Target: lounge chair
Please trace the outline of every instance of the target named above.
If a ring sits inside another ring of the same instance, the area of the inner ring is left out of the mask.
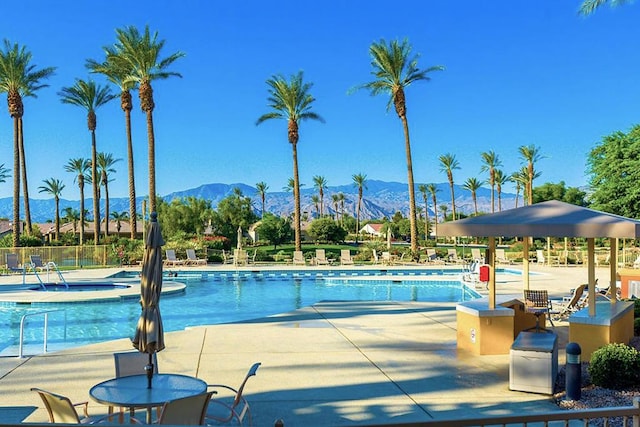
[[[558,314],[558,312],[551,312],[552,307],[551,302],[548,297],[548,290],[524,290],[525,308],[526,311],[532,314],[536,317],[536,323],[535,327],[531,328],[536,330],[536,332],[545,331],[544,325],[540,326],[540,315],[545,314],[552,326],[555,327],[551,318],[551,314]]]
[[[54,423],[81,424],[92,424],[105,420],[110,416],[103,416],[98,418],[89,416],[88,411],[88,401],[73,403],[68,397],[57,394],[38,388],[31,388],[31,391],[38,393],[44,403],[49,418],[49,422]],[[77,412],[76,407],[83,407],[83,416],[81,417]]]
[[[205,421],[205,416],[213,393],[213,391],[165,402],[162,408],[156,424],[165,425],[204,425]]]
[[[383,252],[382,253],[382,264],[385,265],[391,265],[392,261],[392,256],[390,252],[389,251],[385,251]]]
[[[227,253],[223,248],[222,251],[222,256],[223,264],[229,264],[233,263],[233,257],[232,255]]]
[[[536,254],[537,264],[540,265],[546,265],[551,266],[552,264],[560,266],[560,257],[554,256],[545,257],[543,250],[538,249],[537,251],[536,249]]]
[[[342,249],[341,252],[340,259],[341,265],[353,265],[354,263],[353,259],[351,257],[350,250],[348,249]]]
[[[326,254],[325,249],[316,249],[315,262],[316,265],[329,265],[329,260],[326,258]]]
[[[18,260],[18,255],[13,253],[6,253],[5,256],[6,267],[9,273],[20,273],[24,274],[25,270],[24,266],[19,265]]]
[[[242,249],[234,249],[233,262],[235,266],[243,265],[247,265],[248,263],[248,254],[246,250]]]
[[[149,354],[136,351],[129,351],[125,352],[118,352],[113,354],[114,358],[115,376],[117,378],[127,376],[144,374],[146,373],[145,368],[148,364],[149,358]],[[120,424],[122,424],[124,420],[124,414],[129,410],[130,414],[134,415],[135,408],[121,407],[118,419]],[[152,356],[153,369],[154,373],[158,374],[158,365],[156,352]],[[108,410],[109,416],[112,416],[114,410],[114,406],[109,406]],[[161,408],[157,407],[158,415]]]
[[[587,303],[588,294],[584,293],[587,287],[587,284],[582,284],[575,288],[572,293],[571,297],[566,297],[561,301],[554,301],[555,305],[560,305],[558,312],[556,316],[557,319],[565,319],[575,312],[585,307]]]
[[[255,375],[261,363],[254,363],[251,367],[239,387],[236,389],[226,385],[218,384],[212,384],[208,386],[216,392],[216,397],[209,402],[209,406],[204,420],[218,423],[228,423],[235,420],[239,425],[243,425],[244,418],[248,417],[248,425],[252,425],[252,417],[249,404],[243,395],[244,389],[248,379]]]
[[[472,261],[475,260],[477,260],[484,264],[485,263],[484,258],[484,256],[479,248],[471,248],[471,253]]]
[[[43,262],[40,255],[30,255],[30,266],[33,270],[42,272],[43,271],[48,271],[51,269],[57,269],[55,262],[51,261],[44,263]]]
[[[464,260],[458,257],[457,252],[455,248],[449,248],[447,251],[448,255],[447,256],[449,262],[459,264],[463,264]]]
[[[304,255],[302,251],[293,251],[293,259],[292,261],[293,265],[306,265],[306,261]]]
[[[443,264],[445,263],[437,254],[436,250],[433,248],[427,248],[426,251],[427,257],[426,262],[429,263],[439,263]]]
[[[164,265],[169,266],[185,265],[184,264],[184,260],[180,260],[176,258],[175,250],[171,249],[167,249],[165,252],[166,256],[166,258],[164,261]]]
[[[495,260],[497,263],[508,264],[512,264],[511,259],[507,258],[506,254],[505,249],[496,249],[495,254]]]
[[[205,258],[197,258],[196,254],[194,249],[187,249],[186,251],[187,259],[184,264],[191,265],[207,265],[207,259]]]

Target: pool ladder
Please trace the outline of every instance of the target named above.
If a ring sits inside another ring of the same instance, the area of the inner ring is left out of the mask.
[[[47,262],[44,266],[47,272],[47,282],[49,282],[49,275],[50,269],[55,270],[59,278],[64,285],[67,290],[69,289],[69,286],[62,274],[62,273],[54,262]],[[47,290],[45,284],[38,273],[36,268],[34,264],[30,263],[29,265],[39,282],[42,289],[45,291]]]
[[[43,352],[47,354],[48,334],[48,314],[54,312],[64,312],[64,339],[66,339],[67,323],[67,319],[66,310],[62,309],[56,309],[24,314],[21,318],[20,325],[19,343],[18,354],[18,358],[24,358],[24,335],[25,323],[27,318],[40,315],[44,315],[43,347]]]

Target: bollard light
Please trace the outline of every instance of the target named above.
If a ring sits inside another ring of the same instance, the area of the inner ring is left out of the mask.
[[[581,364],[581,349],[578,343],[569,342],[566,347],[565,383],[566,395],[566,400],[580,400],[581,396],[581,375],[582,371]]]

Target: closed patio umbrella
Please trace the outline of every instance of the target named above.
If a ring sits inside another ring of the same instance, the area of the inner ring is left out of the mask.
[[[387,228],[386,239],[387,239],[386,241],[387,249],[390,250],[391,248],[391,243],[392,237],[391,228],[389,227]]]
[[[134,347],[141,352],[149,354],[149,364],[145,367],[148,379],[148,388],[151,388],[154,367],[152,361],[152,354],[165,349],[162,321],[159,306],[159,302],[162,286],[162,252],[161,248],[164,243],[159,225],[156,212],[152,212],[146,236],[142,267],[141,282],[141,297],[140,302],[142,310],[132,342]]]
[[[242,249],[242,242],[243,232],[241,226],[239,226],[237,230],[237,249]]]

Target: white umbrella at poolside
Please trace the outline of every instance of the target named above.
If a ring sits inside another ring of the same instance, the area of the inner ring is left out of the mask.
[[[239,226],[237,232],[237,249],[242,249],[242,240],[243,232],[241,226]]]

